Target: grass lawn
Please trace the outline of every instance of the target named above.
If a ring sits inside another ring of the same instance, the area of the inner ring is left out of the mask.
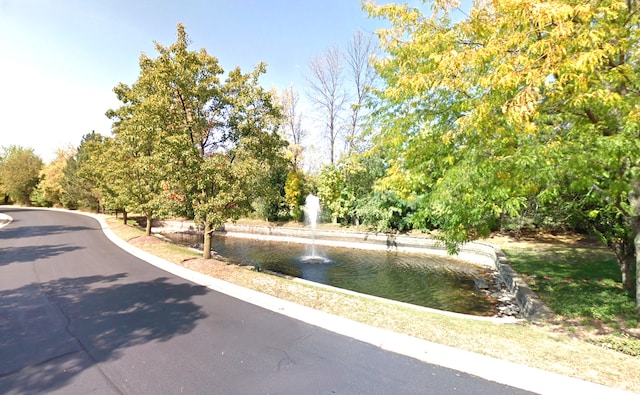
[[[135,246],[175,263],[233,283],[307,306],[371,325],[423,339],[594,382],[640,393],[640,357],[631,355],[637,340],[637,317],[616,290],[615,273],[605,250],[573,243],[559,243],[536,240],[512,242],[506,239],[489,241],[500,245],[514,263],[514,268],[530,280],[545,302],[558,314],[552,321],[543,323],[522,322],[514,324],[502,324],[448,316],[424,311],[419,309],[353,295],[258,272],[216,260],[199,259],[194,252],[171,244],[154,237],[145,237],[140,229],[120,224],[112,217],[106,221],[115,233]],[[560,284],[567,284],[565,291]]]
[[[613,256],[604,249],[562,245],[551,246],[544,249],[534,250],[522,248],[515,248],[505,250],[515,270],[526,276],[528,284],[544,301],[556,313],[569,318],[601,321],[608,324],[615,324],[621,319],[629,318],[624,326],[637,327],[638,321],[635,315],[635,301],[622,289],[619,269]]]
[[[534,240],[512,241],[503,244],[503,249],[514,269],[524,277],[531,288],[537,293],[547,306],[558,315],[557,319],[568,332],[579,333],[584,340],[606,347],[610,347],[633,356],[640,357],[640,332],[634,298],[622,289],[620,272],[614,257],[607,249],[596,244],[570,238],[548,238],[543,242],[536,243],[543,248],[530,248]]]

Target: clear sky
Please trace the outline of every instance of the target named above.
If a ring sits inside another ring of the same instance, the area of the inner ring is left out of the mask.
[[[262,79],[263,86],[281,89],[293,85],[303,99],[306,86],[304,78],[309,60],[334,45],[344,46],[358,29],[371,33],[385,22],[368,19],[358,0],[116,0],[0,0],[0,146],[19,145],[32,148],[46,161],[53,159],[55,149],[70,145],[77,146],[83,135],[93,130],[110,136],[111,123],[104,115],[107,109],[119,106],[112,89],[119,81],[131,85],[139,75],[138,59],[142,51],[154,58],[153,40],[167,46],[175,41],[176,23],[183,22],[192,41],[192,49],[206,48],[209,53],[218,58],[226,72],[239,65],[246,73],[262,60],[268,64],[267,73]]]

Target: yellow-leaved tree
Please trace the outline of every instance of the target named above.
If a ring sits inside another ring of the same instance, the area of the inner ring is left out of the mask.
[[[378,93],[380,100],[375,119],[382,131],[377,143],[394,156],[385,182],[417,202],[416,224],[427,221],[442,230],[442,236],[452,250],[465,241],[488,232],[502,217],[516,217],[531,205],[544,206],[551,216],[570,218],[599,235],[616,254],[620,266],[624,288],[634,293],[640,312],[640,288],[632,277],[640,249],[640,131],[639,8],[636,0],[478,0],[464,10],[454,1],[438,0],[423,9],[399,5],[365,4],[370,15],[387,19],[391,27],[379,32],[384,55],[375,64],[386,85]]]

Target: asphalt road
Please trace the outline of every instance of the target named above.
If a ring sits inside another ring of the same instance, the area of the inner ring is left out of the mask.
[[[100,393],[157,394],[522,394],[527,392],[439,366],[425,363],[276,313],[195,284],[161,270],[123,251],[106,238],[95,219],[64,212],[1,207],[0,211],[15,219],[0,231],[0,394],[45,393],[78,394]]]

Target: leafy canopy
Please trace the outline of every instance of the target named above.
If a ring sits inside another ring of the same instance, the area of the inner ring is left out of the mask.
[[[30,196],[32,192],[36,187],[39,181],[39,174],[43,166],[43,162],[35,153],[32,149],[14,145],[7,147],[3,147],[0,153],[0,185],[3,195],[8,194],[13,201],[26,205],[31,205]]]
[[[134,85],[119,84],[114,90],[123,105],[107,113],[114,121],[114,139],[111,157],[117,158],[110,168],[113,179],[111,186],[120,204],[124,204],[128,210],[144,213],[149,218],[173,211],[193,215],[197,224],[205,226],[207,236],[216,227],[247,212],[256,198],[275,195],[274,188],[265,180],[272,176],[280,161],[283,144],[278,135],[281,114],[271,95],[259,85],[259,77],[266,72],[266,66],[261,63],[252,72],[244,74],[239,68],[232,70],[224,81],[220,77],[224,72],[217,60],[203,49],[194,52],[188,49],[190,42],[183,25],[178,24],[176,42],[167,47],[156,42],[157,58],[151,58],[143,54],[140,59],[140,75]],[[117,166],[125,162],[124,168]]]
[[[571,190],[575,197],[598,193],[602,210],[615,210],[627,218],[636,215],[630,206],[629,195],[639,167],[640,75],[638,71],[638,7],[635,1],[616,0],[584,1],[495,0],[490,2],[477,0],[462,20],[454,22],[455,4],[445,1],[434,2],[430,15],[416,8],[392,4],[385,5],[365,4],[371,15],[388,19],[391,27],[378,33],[386,56],[377,60],[376,66],[386,85],[378,93],[381,102],[374,115],[382,131],[377,143],[393,154],[384,183],[418,203],[417,225],[426,224],[429,219],[443,231],[443,237],[453,249],[457,243],[487,232],[501,217],[518,215],[531,199],[543,203],[562,195],[559,191]]]

